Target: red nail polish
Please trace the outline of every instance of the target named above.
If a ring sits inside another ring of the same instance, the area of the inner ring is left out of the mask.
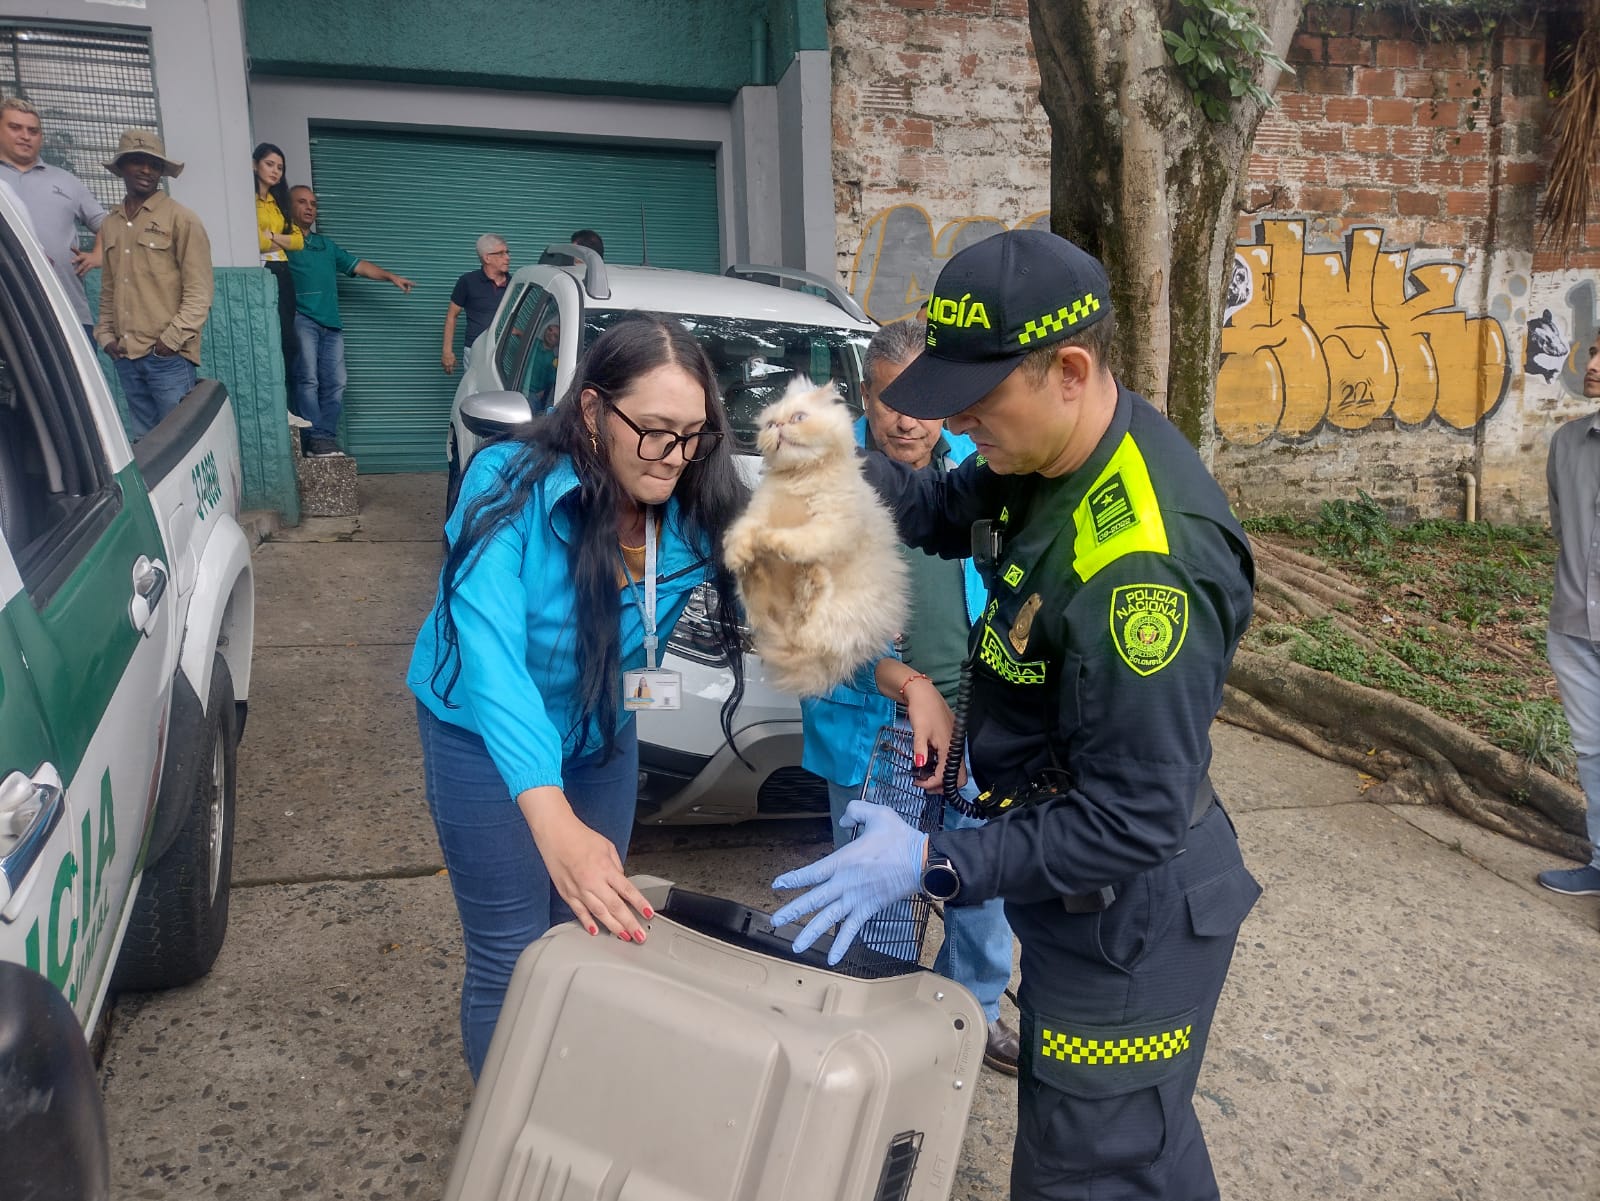
[[[587,927],[588,933],[592,936],[597,935],[597,927],[590,925],[592,926]]]
[[[619,939],[626,942],[631,941],[629,935],[625,932],[618,935]]]
[[[917,753],[914,758],[914,763],[916,767],[922,767],[925,762],[925,757],[922,753]]]
[[[654,915],[653,910],[647,906],[643,912],[643,916],[647,919],[653,919]]]
[[[642,931],[637,933],[633,936],[636,943],[642,945],[645,940],[645,936]]]

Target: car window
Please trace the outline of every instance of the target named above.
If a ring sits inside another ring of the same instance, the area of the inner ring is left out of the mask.
[[[711,360],[729,415],[737,451],[756,453],[757,416],[764,407],[780,398],[792,380],[803,379],[820,386],[832,380],[845,404],[858,416],[862,411],[860,362],[870,335],[862,331],[711,315],[673,314],[701,342]],[[627,314],[627,310],[590,310],[585,314],[584,344]]]
[[[501,382],[507,387],[515,387],[524,353],[532,342],[535,331],[535,320],[548,293],[539,286],[530,284],[512,309],[496,347],[496,364]]]
[[[530,341],[530,349],[522,365],[517,384],[510,385],[527,397],[534,413],[538,413],[552,403],[559,366],[559,349],[561,328],[559,306],[554,297],[547,295],[545,303],[532,320],[534,335]]]
[[[44,605],[92,546],[121,503],[68,344],[48,298],[30,270],[21,247],[9,230],[0,224],[0,521],[25,585],[36,605]]]

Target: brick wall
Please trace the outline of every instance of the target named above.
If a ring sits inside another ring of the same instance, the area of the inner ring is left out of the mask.
[[[1538,518],[1544,510],[1543,450],[1558,422],[1583,411],[1580,354],[1600,330],[1593,270],[1600,265],[1600,223],[1565,257],[1536,249],[1534,219],[1549,158],[1545,6],[1528,5],[1527,15],[1441,42],[1415,31],[1400,11],[1338,5],[1310,7],[1289,53],[1296,75],[1284,79],[1254,145],[1219,374],[1213,469],[1243,512],[1314,508],[1321,500],[1367,490],[1401,516],[1461,515],[1466,471],[1478,480],[1480,514],[1498,520]],[[837,223],[841,274],[880,321],[912,312],[950,251],[1006,225],[1033,220],[1048,206],[1048,126],[1039,107],[1024,4],[969,0],[864,0],[832,7]]]
[[[1048,207],[1049,125],[1038,102],[1038,73],[1030,41],[1026,0],[836,0],[828,6],[833,77],[833,167],[839,273],[873,316],[887,322],[914,312],[931,287],[940,263],[956,249],[1004,227],[1042,219]]]

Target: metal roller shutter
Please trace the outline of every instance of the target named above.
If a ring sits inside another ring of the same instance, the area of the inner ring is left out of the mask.
[[[546,244],[564,240],[580,226],[600,231],[610,261],[634,265],[641,260],[641,205],[645,216],[650,264],[716,273],[721,265],[714,152],[590,146],[446,135],[315,129],[312,138],[312,168],[320,205],[319,228],[351,253],[416,281],[410,296],[377,281],[341,279],[340,294],[349,377],[343,420],[343,442],[365,473],[442,469],[449,410],[459,375],[445,376],[439,363],[444,315],[456,279],[478,265],[474,241],[485,231],[503,234],[511,248],[513,269],[534,262]],[[465,318],[457,323],[458,356]]]

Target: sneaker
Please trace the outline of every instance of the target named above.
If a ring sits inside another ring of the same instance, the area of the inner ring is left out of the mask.
[[[293,428],[302,430],[311,428],[312,423],[300,416],[291,412],[288,415],[288,424]]]
[[[984,1061],[988,1066],[1006,1075],[1013,1076],[1018,1075],[1018,1059],[1020,1052],[1020,1035],[1001,1018],[988,1024]]]
[[[313,436],[309,440],[309,447],[306,452],[309,457],[329,457],[342,456],[342,451],[335,440],[331,438]]]
[[[1538,874],[1537,882],[1546,889],[1566,895],[1577,896],[1587,896],[1600,895],[1600,868],[1591,865],[1579,868],[1546,870]]]

